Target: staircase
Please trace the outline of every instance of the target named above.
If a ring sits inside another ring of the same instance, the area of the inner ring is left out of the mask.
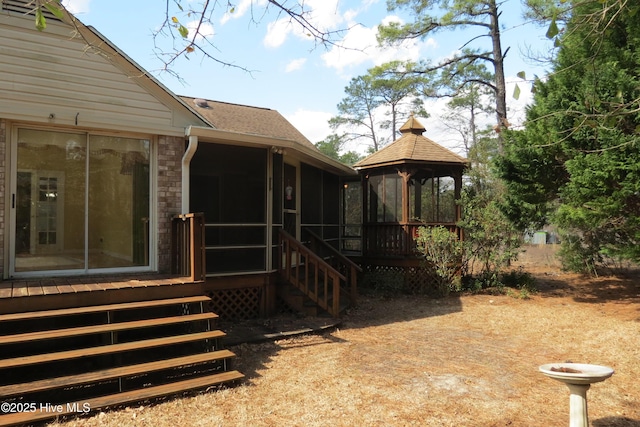
[[[229,362],[236,355],[222,348],[220,342],[225,333],[211,328],[218,316],[207,311],[210,298],[202,296],[185,297],[0,315],[0,426],[20,425],[50,419],[59,416],[81,414],[105,408],[233,382],[244,377],[240,372],[230,369]]]
[[[309,248],[281,229],[280,234],[281,249],[280,272],[281,282],[277,288],[279,296],[291,307],[304,314],[316,316],[323,310],[337,318],[345,308],[356,305],[357,291],[357,272],[362,270],[356,265],[312,232],[307,231],[311,238]]]

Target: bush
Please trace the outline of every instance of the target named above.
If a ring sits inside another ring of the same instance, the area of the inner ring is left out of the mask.
[[[598,267],[603,263],[603,258],[598,249],[598,245],[591,242],[585,242],[585,237],[582,238],[575,234],[563,232],[561,246],[558,254],[562,262],[563,269],[574,272],[596,276]]]
[[[516,270],[512,270],[508,272],[501,274],[501,278],[500,280],[503,286],[509,287],[522,290],[526,290],[530,292],[535,292],[535,280],[531,274],[527,272],[525,272],[523,267],[520,267]]]
[[[452,291],[459,291],[461,287],[460,275],[464,249],[463,243],[459,241],[456,235],[443,227],[419,227],[416,241],[419,250],[425,255],[425,259],[432,268],[435,274],[435,287],[438,293],[442,296],[446,296]]]
[[[502,294],[507,293],[508,295],[525,299],[532,293],[536,292],[535,280],[531,274],[527,272],[520,266],[518,269],[500,273],[493,271],[485,271],[476,277],[470,276],[465,276],[460,290],[474,293],[482,291],[484,289],[490,289],[497,293]],[[511,288],[519,290],[518,294],[514,293]]]

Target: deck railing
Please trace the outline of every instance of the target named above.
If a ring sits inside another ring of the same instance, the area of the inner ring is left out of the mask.
[[[340,312],[340,294],[341,282],[346,284],[347,278],[339,272],[323,259],[284,230],[280,230],[280,238],[281,248],[280,253],[279,272],[283,278],[306,294],[309,298],[334,317],[338,317]]]
[[[363,271],[360,267],[316,234],[309,230],[306,230],[310,238],[310,247],[312,251],[320,256],[334,268],[346,277],[346,290],[349,297],[351,306],[357,305],[357,285],[358,273]]]
[[[205,221],[203,213],[188,213],[174,216],[172,220],[172,257],[171,268],[172,274],[188,277],[191,282],[205,281],[206,277],[206,267],[205,256],[206,252],[205,241]]]
[[[407,224],[387,223],[366,224],[363,226],[364,232],[364,242],[363,255],[367,256],[392,257],[404,257],[416,255],[416,240],[418,228],[425,226],[442,226],[455,233],[461,240],[461,229],[454,224],[448,223],[437,224],[435,223],[422,223],[416,222]]]

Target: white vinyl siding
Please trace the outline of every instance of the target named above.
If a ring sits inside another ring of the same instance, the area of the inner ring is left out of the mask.
[[[51,22],[43,33],[35,30],[32,18],[2,15],[0,19],[0,109],[0,117],[17,120],[85,128],[96,128],[169,135],[183,134],[185,125],[199,123],[195,116],[174,118],[174,111],[149,93],[148,89],[138,84],[143,80],[147,86],[149,81],[141,76],[130,77],[103,55],[97,54],[80,39],[71,39],[72,28],[63,24]]]

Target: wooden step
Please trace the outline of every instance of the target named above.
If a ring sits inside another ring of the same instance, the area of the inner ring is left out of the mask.
[[[95,382],[99,382],[156,371],[176,368],[187,365],[199,364],[233,358],[235,354],[228,350],[219,350],[216,351],[157,361],[90,372],[81,374],[34,381],[27,383],[0,386],[0,394],[3,398],[37,392],[47,391],[57,389],[63,387],[71,387]]]
[[[316,316],[320,313],[321,308],[300,290],[292,285],[287,285],[292,288],[280,290],[278,292],[279,297],[292,309],[307,316]]]
[[[0,359],[0,369],[32,365],[49,362],[74,359],[93,356],[99,356],[135,350],[149,349],[168,345],[179,344],[203,340],[209,340],[222,338],[226,335],[223,331],[211,331],[159,338],[93,347],[50,353],[19,357],[8,359]]]
[[[87,314],[111,311],[118,311],[149,308],[172,305],[199,303],[206,303],[210,302],[210,298],[206,296],[194,296],[188,297],[167,299],[153,300],[115,304],[102,305],[72,308],[48,310],[32,312],[28,312],[0,315],[0,322],[7,321],[12,321],[29,320],[41,318],[52,317]]]
[[[195,296],[130,302],[0,315],[0,328],[6,335],[0,335],[0,351],[7,359],[0,359],[0,379],[4,373],[9,373],[0,387],[0,398],[16,399],[16,402],[28,402],[30,397],[65,403],[46,406],[46,403],[19,413],[0,413],[0,426],[28,424],[66,415],[78,415],[88,408],[92,412],[107,407],[120,405],[217,385],[241,379],[243,375],[237,371],[229,371],[228,361],[236,356],[232,351],[223,350],[217,341],[227,336],[223,331],[209,329],[218,316],[203,309],[196,309],[194,314],[174,315],[183,312],[180,308],[188,304],[208,304],[211,299],[205,296]],[[118,342],[112,335],[111,344],[99,345],[107,335],[133,332],[140,330],[140,335],[126,334],[128,342]],[[176,325],[196,324],[206,322],[206,331],[189,333]],[[101,313],[122,313],[121,322],[107,323],[112,317]],[[28,348],[39,354],[26,354]],[[66,403],[65,398],[74,401]]]
[[[84,335],[103,333],[117,332],[127,330],[144,328],[207,320],[214,320],[219,317],[213,313],[201,313],[181,316],[155,318],[128,322],[113,323],[54,330],[33,332],[10,335],[0,336],[0,345],[7,344],[53,339],[67,338]]]
[[[84,400],[80,402],[71,402],[61,405],[60,411],[43,411],[38,407],[35,412],[25,412],[0,415],[0,426],[12,426],[46,420],[64,415],[77,415],[82,412],[83,408],[90,408],[90,413],[103,408],[151,399],[193,390],[210,387],[241,379],[245,376],[236,370],[221,373],[155,386]]]

